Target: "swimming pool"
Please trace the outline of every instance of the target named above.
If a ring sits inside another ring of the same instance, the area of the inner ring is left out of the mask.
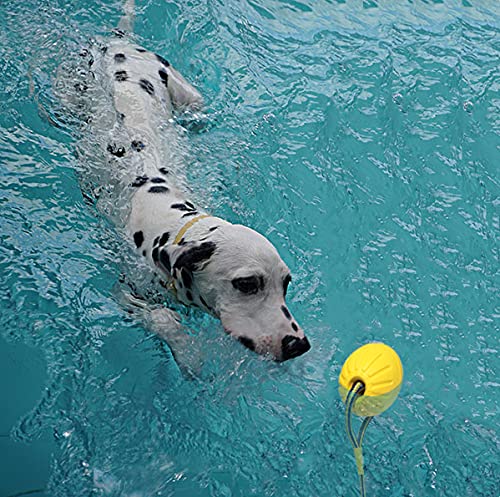
[[[218,322],[195,311],[185,313],[185,320],[206,345],[207,361],[195,380],[182,377],[164,345],[123,309],[114,294],[123,265],[115,250],[121,241],[111,225],[81,195],[79,165],[74,155],[76,123],[61,113],[51,85],[60,62],[80,51],[93,36],[107,34],[119,20],[121,4],[58,0],[17,2],[6,0],[0,4],[1,109],[0,118],[1,218],[0,223],[0,355],[2,406],[0,417],[0,495],[79,496],[333,496],[357,496],[355,465],[343,426],[343,407],[337,395],[337,379],[344,359],[359,345],[380,339],[399,351],[405,370],[402,392],[394,407],[372,423],[365,440],[368,496],[497,496],[500,485],[498,457],[498,278],[499,188],[498,7],[487,1],[420,2],[295,0],[138,2],[137,41],[169,58],[203,92],[208,104],[208,130],[188,135],[190,182],[198,193],[209,199],[215,214],[245,223],[267,235],[293,271],[288,303],[314,346],[305,356],[281,365],[263,361],[224,335]],[[45,111],[58,126],[49,125]]]

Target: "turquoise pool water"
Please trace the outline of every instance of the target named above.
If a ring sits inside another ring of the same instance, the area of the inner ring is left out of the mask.
[[[496,1],[328,1],[324,0],[138,1],[137,41],[169,58],[206,96],[209,118],[206,132],[188,134],[190,182],[198,195],[209,199],[214,213],[249,225],[270,237],[293,272],[289,304],[314,346],[301,358],[279,365],[260,359],[224,335],[218,322],[195,311],[184,315],[205,350],[206,362],[194,380],[181,376],[164,345],[120,305],[115,292],[120,273],[127,270],[119,236],[98,210],[84,201],[75,150],[78,122],[63,113],[53,91],[53,80],[62,61],[74,59],[90,38],[108,33],[119,20],[121,2],[4,0],[0,5],[0,182],[0,393],[0,495],[73,496],[273,496],[357,496],[355,465],[343,425],[343,407],[337,396],[337,379],[342,363],[353,349],[369,341],[382,340],[397,349],[405,368],[404,386],[396,404],[370,426],[365,442],[368,496],[498,497],[500,485],[498,420],[499,250],[499,9]]]

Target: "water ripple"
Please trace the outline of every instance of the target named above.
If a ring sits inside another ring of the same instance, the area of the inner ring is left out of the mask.
[[[405,381],[399,402],[371,426],[365,446],[369,495],[496,495],[499,487],[497,416],[498,364],[498,158],[500,119],[498,92],[498,9],[495,2],[283,1],[138,2],[137,40],[169,58],[207,96],[208,132],[183,135],[189,167],[187,174],[194,191],[212,211],[260,230],[274,242],[295,275],[289,303],[310,334],[314,349],[300,360],[279,366],[255,357],[223,335],[217,322],[192,311],[181,315],[209,356],[197,377],[188,380],[180,374],[166,346],[146,329],[142,320],[128,313],[116,297],[122,272],[146,286],[149,282],[116,231],[95,206],[89,205],[88,180],[76,154],[80,115],[67,116],[56,95],[55,79],[63,61],[74,70],[80,52],[94,36],[105,35],[118,23],[120,5],[54,1],[7,2],[0,5],[0,83],[4,89],[0,122],[0,275],[0,330],[5,341],[26,344],[44,354],[48,379],[31,411],[18,414],[17,424],[0,429],[29,447],[47,432],[56,442],[49,475],[32,488],[46,487],[49,495],[216,495],[317,496],[355,494],[355,466],[343,429],[343,409],[337,397],[336,383],[341,364],[350,351],[369,340],[385,340],[397,349],[405,366]],[[14,480],[4,493],[29,490]]]

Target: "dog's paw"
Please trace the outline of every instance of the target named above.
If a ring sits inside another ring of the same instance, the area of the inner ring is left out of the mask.
[[[144,311],[148,328],[161,338],[167,343],[180,370],[185,374],[189,376],[199,376],[203,365],[203,353],[200,339],[189,334],[185,326],[181,324],[179,314],[171,309],[161,307]]]

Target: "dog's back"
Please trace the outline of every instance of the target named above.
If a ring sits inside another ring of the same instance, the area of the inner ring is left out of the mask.
[[[116,31],[115,38],[104,48],[101,60],[101,77],[107,79],[101,83],[110,88],[116,113],[116,127],[120,129],[121,140],[130,139],[124,143],[110,143],[106,151],[117,157],[122,157],[127,154],[142,153],[143,170],[135,172],[153,176],[161,168],[166,166],[164,156],[158,154],[165,142],[165,133],[170,133],[169,140],[175,140],[175,133],[169,123],[172,118],[173,108],[182,111],[187,109],[196,110],[202,107],[202,98],[198,91],[183,78],[170,64],[166,59],[131,42],[126,33]]]
[[[168,183],[173,192],[185,190],[185,149],[182,145],[182,139],[172,121],[174,111],[181,112],[198,110],[204,105],[200,93],[175,70],[165,58],[138,45],[132,38],[134,1],[128,0],[124,7],[125,14],[111,37],[97,42],[92,49],[84,51],[90,67],[90,79],[80,86],[85,87],[84,102],[89,116],[77,146],[84,174],[83,185],[85,191],[94,193],[101,211],[118,226],[125,227],[137,189],[129,188],[138,178],[165,178],[168,170]],[[74,98],[74,81],[67,84],[69,97]]]

